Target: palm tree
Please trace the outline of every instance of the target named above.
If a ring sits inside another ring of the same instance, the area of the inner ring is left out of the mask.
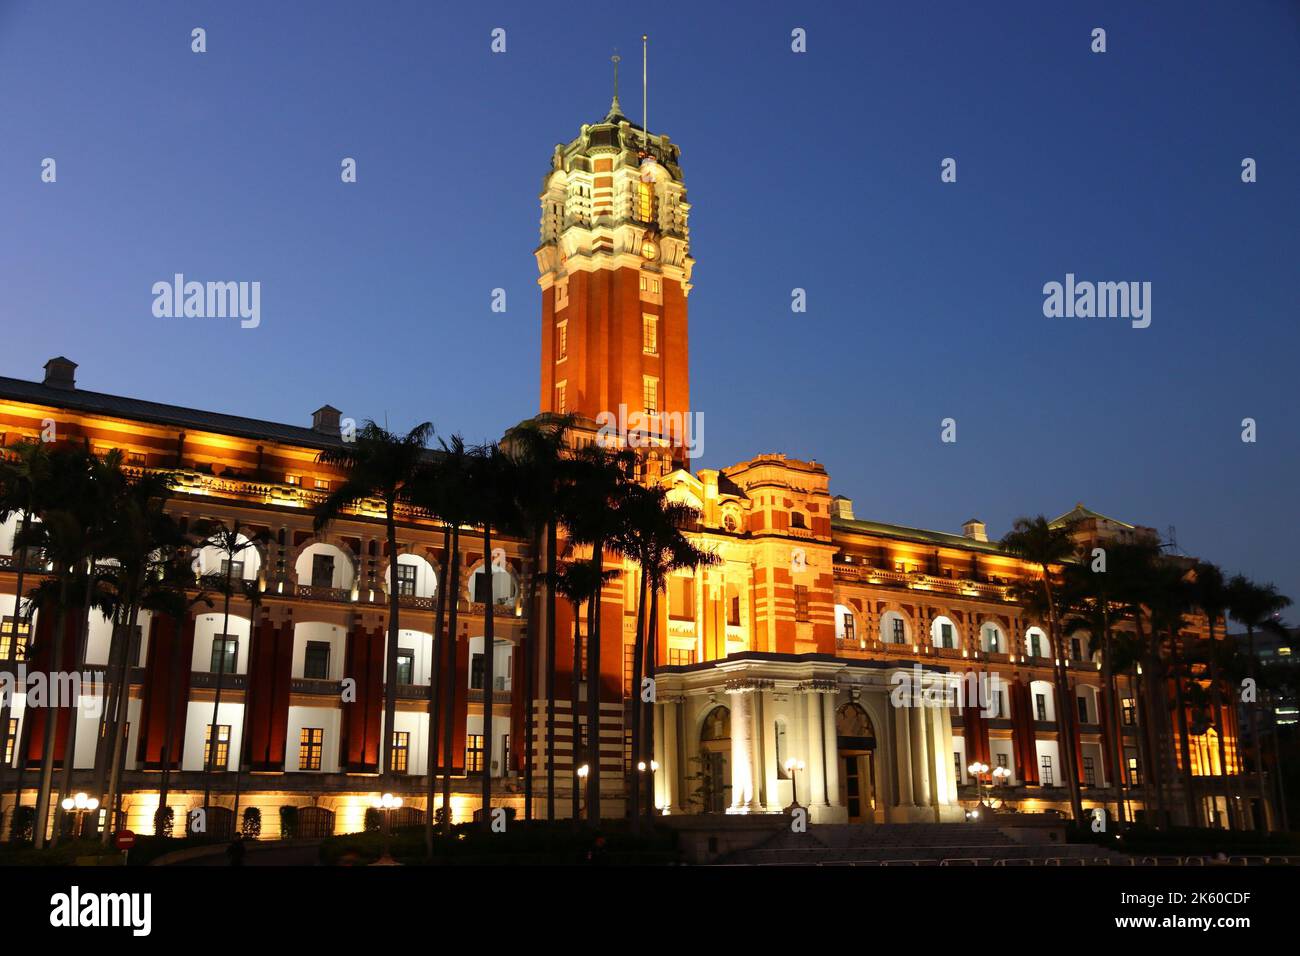
[[[376,499],[383,504],[389,565],[388,598],[388,633],[385,670],[385,728],[382,753],[382,773],[385,783],[391,782],[396,695],[397,660],[399,629],[399,597],[397,583],[396,509],[409,495],[409,491],[427,457],[427,444],[433,432],[433,425],[427,421],[414,427],[405,435],[395,435],[368,419],[352,441],[323,451],[318,456],[319,462],[342,469],[343,479],[316,508],[314,527],[317,532],[366,499]]]
[[[116,610],[109,654],[109,700],[102,719],[101,745],[96,756],[93,787],[108,815],[101,839],[106,844],[115,827],[117,804],[120,798],[120,781],[125,761],[129,683],[129,663],[138,647],[137,624],[140,611],[165,606],[174,594],[183,590],[182,571],[167,569],[189,541],[179,522],[166,512],[174,478],[164,473],[145,473],[128,482],[116,504],[110,532],[110,560],[102,575],[105,587],[112,592]]]
[[[1035,519],[1019,518],[1001,542],[1002,548],[1039,568],[1042,597],[1049,628],[1049,639],[1054,652],[1054,672],[1057,701],[1058,737],[1066,765],[1065,772],[1073,817],[1076,823],[1083,824],[1083,818],[1073,731],[1074,712],[1069,703],[1068,685],[1057,604],[1052,585],[1053,568],[1060,567],[1075,556],[1076,548],[1073,538],[1074,526],[1070,523],[1052,525],[1040,514]]]
[[[211,547],[221,554],[221,566],[218,572],[201,575],[205,585],[223,595],[223,623],[219,639],[223,642],[217,660],[212,719],[208,727],[204,771],[204,794],[202,806],[206,810],[210,807],[211,777],[218,751],[219,715],[227,657],[232,646],[229,630],[231,600],[236,592],[248,597],[255,607],[257,599],[257,584],[247,585],[241,573],[236,582],[235,570],[244,566],[244,557],[249,550],[259,553],[259,547],[267,542],[268,534],[244,526],[237,520],[229,524],[218,521],[197,522],[193,530],[202,543],[202,548]],[[232,676],[238,669],[237,653],[230,662]],[[250,640],[255,624],[255,614],[249,613]]]
[[[1227,584],[1228,596],[1227,600],[1230,616],[1240,624],[1246,627],[1248,648],[1247,665],[1250,680],[1257,690],[1257,659],[1255,645],[1255,631],[1277,625],[1276,616],[1292,603],[1289,597],[1279,594],[1273,584],[1260,585],[1238,573]],[[1267,807],[1268,801],[1264,778],[1262,742],[1260,738],[1258,715],[1258,690],[1247,706],[1252,744],[1255,750],[1255,768],[1261,806]],[[1268,829],[1267,820],[1261,829]],[[1257,820],[1255,828],[1261,828]]]
[[[1157,634],[1164,632],[1168,641],[1168,663],[1163,672],[1166,677],[1172,677],[1175,695],[1174,707],[1178,749],[1176,766],[1172,747],[1167,750],[1170,761],[1171,783],[1175,774],[1181,775],[1185,818],[1188,826],[1200,826],[1199,804],[1195,793],[1190,754],[1190,730],[1188,725],[1185,687],[1187,675],[1182,653],[1182,630],[1185,623],[1185,615],[1191,605],[1191,593],[1182,568],[1167,562],[1161,562],[1154,566],[1148,593],[1154,645],[1153,652],[1158,658],[1160,651]],[[1167,699],[1161,702],[1167,714]]]
[[[81,569],[94,551],[91,510],[94,496],[91,484],[90,453],[81,445],[68,445],[51,451],[47,480],[37,491],[37,511],[41,520],[28,526],[23,536],[23,545],[37,548],[50,559],[54,571],[53,607],[41,613],[56,615],[56,623],[51,635],[52,646],[48,657],[50,674],[62,672],[67,617],[73,606],[73,595]],[[34,847],[39,850],[45,846],[53,783],[55,734],[59,713],[51,700],[47,704],[34,830]]]
[[[568,432],[576,419],[570,415],[525,422],[510,431],[503,442],[503,447],[513,462],[518,478],[515,487],[515,509],[520,519],[523,536],[529,541],[534,559],[532,573],[528,576],[526,602],[528,616],[525,662],[525,762],[524,773],[525,819],[533,819],[534,707],[539,650],[537,636],[542,628],[536,603],[539,584],[545,583],[546,688],[547,820],[554,820],[554,718],[555,592],[549,572],[556,558],[558,511],[562,486],[565,481],[564,458]]]
[[[13,555],[16,562],[15,598],[12,622],[6,631],[0,621],[0,642],[5,648],[5,654],[0,660],[0,668],[12,671],[21,656],[26,658],[27,640],[20,641],[21,633],[31,634],[31,603],[24,607],[24,585],[30,553],[27,542],[29,525],[34,516],[38,490],[46,481],[49,467],[49,445],[38,441],[22,441],[12,447],[5,456],[0,456],[0,524],[6,523],[15,514],[21,516],[15,534]],[[7,743],[12,701],[10,694],[0,695],[0,736]],[[0,796],[4,793],[9,767],[8,761],[0,760]],[[15,742],[15,750],[20,766],[25,765],[25,751]],[[15,796],[15,805],[12,819],[16,819],[22,791],[20,787]]]
[[[1222,783],[1227,780],[1226,735],[1220,667],[1220,649],[1216,641],[1216,632],[1219,621],[1225,617],[1228,605],[1227,585],[1223,573],[1219,567],[1208,562],[1198,562],[1194,569],[1192,587],[1195,603],[1207,617],[1209,629],[1209,644],[1204,650],[1204,656],[1210,675],[1211,685],[1210,690],[1214,715],[1220,783],[1225,795],[1228,808],[1227,816],[1229,827],[1235,829],[1238,825],[1234,819],[1233,803]]]
[[[630,451],[611,451],[593,443],[578,450],[571,464],[572,482],[566,489],[561,511],[572,542],[590,547],[593,576],[603,571],[606,552],[622,527],[623,517],[620,513],[620,501],[628,485],[636,463],[635,453]],[[587,707],[588,737],[591,754],[587,779],[587,805],[590,818],[598,823],[601,818],[600,780],[601,776],[600,746],[601,650],[602,607],[598,596],[588,602]]]
[[[619,571],[601,569],[591,561],[570,560],[555,567],[549,574],[550,584],[556,592],[567,600],[572,609],[573,635],[570,698],[572,719],[571,778],[572,808],[571,818],[575,827],[579,825],[580,783],[578,770],[584,748],[582,728],[579,717],[580,687],[582,676],[581,636],[580,627],[582,606],[598,600],[605,585],[618,577]]]
[[[660,486],[631,485],[626,491],[621,505],[622,521],[615,540],[618,551],[637,562],[640,568],[639,595],[633,653],[631,729],[633,762],[639,760],[649,768],[653,749],[653,703],[642,700],[642,676],[654,679],[654,656],[657,645],[657,595],[665,587],[668,574],[675,570],[694,569],[717,560],[714,555],[696,548],[684,535],[682,529],[698,517],[698,512],[688,505],[668,500],[666,490]],[[653,773],[648,773],[639,781],[634,771],[629,788],[628,810],[634,833],[640,829],[641,784],[646,784],[646,815],[653,815]],[[652,595],[652,609],[647,616],[647,595]]]

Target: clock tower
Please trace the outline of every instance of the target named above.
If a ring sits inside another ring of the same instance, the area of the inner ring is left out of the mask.
[[[683,465],[688,457],[690,421],[687,304],[693,260],[689,254],[688,205],[679,162],[680,149],[665,135],[650,134],[623,115],[616,95],[603,122],[582,125],[576,139],[556,146],[542,190],[540,244],[535,253],[542,296],[541,412],[572,414],[616,427],[621,438],[670,449],[670,462]]]

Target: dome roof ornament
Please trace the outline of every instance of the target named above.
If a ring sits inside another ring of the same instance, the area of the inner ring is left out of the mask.
[[[605,123],[616,122],[618,119],[625,118],[618,97],[618,66],[621,59],[617,52],[617,47],[616,52],[611,58],[614,68],[614,83],[613,96],[610,108],[605,118]]]

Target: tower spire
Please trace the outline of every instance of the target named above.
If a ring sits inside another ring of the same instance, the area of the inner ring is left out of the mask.
[[[614,117],[622,115],[622,110],[618,96],[618,72],[621,59],[617,52],[617,48],[615,48],[615,52],[611,59],[614,70],[614,80],[613,97],[609,112],[606,117],[607,121],[612,120]]]

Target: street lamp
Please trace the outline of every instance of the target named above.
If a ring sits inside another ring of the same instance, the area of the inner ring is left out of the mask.
[[[979,761],[975,761],[970,764],[967,769],[976,780],[980,804],[984,804],[984,786],[983,775],[988,773],[990,769],[988,765]]]
[[[389,793],[385,793],[380,796],[372,797],[371,805],[382,813],[382,828],[383,840],[381,857],[378,863],[391,865],[395,862],[390,856],[390,837],[391,829],[390,822],[391,812],[401,806],[403,802],[402,798]]]
[[[582,792],[585,788],[586,780],[589,774],[589,765],[584,763],[577,768],[576,773],[580,781],[580,785],[574,795],[573,802],[573,814],[575,825],[579,819],[582,807]]]
[[[797,760],[790,758],[785,761],[784,767],[790,777],[792,786],[792,804],[786,809],[792,811],[800,806],[797,800],[797,772],[801,771],[805,769],[805,763],[801,760]]]
[[[79,838],[82,832],[86,814],[95,812],[99,806],[98,798],[90,797],[85,792],[79,792],[73,797],[68,797],[61,801],[61,806],[65,813],[75,813],[74,836]]]

